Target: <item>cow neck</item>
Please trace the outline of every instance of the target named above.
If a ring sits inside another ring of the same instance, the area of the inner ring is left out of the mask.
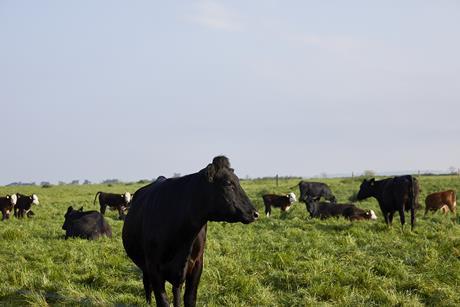
[[[383,190],[385,190],[381,187],[385,184],[385,181],[384,180],[374,181],[374,187],[372,187],[373,191],[372,196],[376,198],[379,202],[382,201],[383,201]]]

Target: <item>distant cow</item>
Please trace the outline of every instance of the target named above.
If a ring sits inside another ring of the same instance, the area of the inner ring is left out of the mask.
[[[3,197],[0,197],[0,210],[2,213],[2,221],[9,218],[12,211],[17,202],[17,197],[16,193],[11,195],[7,195]]]
[[[99,196],[100,211],[103,216],[108,205],[111,210],[118,210],[119,215],[119,219],[124,219],[124,213],[129,207],[131,200],[131,196],[129,192],[125,192],[124,194],[120,194],[108,193],[100,191],[96,193],[95,198],[93,204],[95,204],[96,200]]]
[[[332,193],[328,185],[324,183],[318,182],[312,182],[300,181],[298,185],[300,192],[300,196],[299,200],[306,203],[312,200],[315,201],[319,201],[321,197],[334,203],[336,202],[336,198]]]
[[[343,217],[352,221],[359,220],[373,220],[378,219],[373,210],[365,210],[357,207],[353,204],[341,204],[326,202],[310,201],[306,204],[311,217],[325,219],[331,217]]]
[[[386,223],[388,225],[392,225],[393,216],[395,212],[399,212],[401,225],[404,226],[405,222],[405,217],[404,212],[410,210],[411,214],[411,229],[413,229],[415,224],[415,211],[417,206],[418,192],[419,190],[417,180],[413,177],[409,175],[405,175],[376,181],[374,178],[368,180],[364,180],[361,185],[357,197],[358,200],[362,200],[371,197],[375,197],[378,202]]]
[[[19,218],[23,218],[25,214],[29,217],[30,217],[35,214],[31,211],[32,204],[39,205],[39,200],[37,195],[33,194],[29,196],[18,193],[17,194],[17,202],[15,206],[14,207],[14,213],[15,217]]]
[[[280,208],[283,212],[289,210],[291,205],[296,201],[296,197],[294,193],[291,192],[290,194],[284,195],[266,194],[262,196],[264,203],[266,216],[269,217],[271,213],[271,207],[273,207]]]
[[[111,227],[104,218],[102,214],[96,211],[88,211],[84,212],[83,207],[78,210],[74,210],[72,206],[70,206],[67,211],[65,215],[65,220],[62,229],[66,231],[65,238],[66,239],[69,237],[78,237],[88,239],[96,239],[105,234],[107,237],[111,237],[112,235]]]
[[[198,172],[181,177],[158,180],[136,191],[132,205],[126,217],[122,233],[123,245],[129,257],[143,271],[143,282],[147,303],[151,303],[151,293],[153,289],[157,306],[169,306],[165,290],[165,282],[167,281],[173,285],[174,306],[180,306],[181,287],[185,283],[184,306],[195,306],[198,286],[203,267],[203,257],[206,237],[207,221],[241,222],[247,224],[255,221],[258,217],[258,213],[240,185],[239,180],[226,157],[220,156],[214,158],[211,164]]]
[[[428,211],[435,211],[441,209],[445,214],[448,210],[455,214],[456,211],[456,192],[453,190],[448,190],[446,191],[438,192],[430,194],[426,197],[425,202],[425,216]]]

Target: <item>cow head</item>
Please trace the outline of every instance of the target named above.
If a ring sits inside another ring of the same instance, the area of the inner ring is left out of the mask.
[[[65,215],[64,216],[65,220],[63,225],[62,228],[63,230],[67,230],[71,221],[71,215],[75,212],[77,212],[77,210],[74,210],[72,206],[69,206]],[[82,211],[83,210],[83,206],[82,208],[78,211]]]
[[[375,179],[373,178],[368,180],[364,179],[360,186],[360,188],[357,195],[356,196],[357,200],[362,200],[370,197],[374,195],[375,181]]]
[[[259,215],[257,211],[240,185],[239,180],[230,166],[229,159],[223,156],[219,156],[214,158],[212,163],[210,164],[202,171],[209,185],[209,197],[208,201],[211,207],[209,219],[213,221],[240,222],[247,224],[256,220]]]
[[[126,204],[129,204],[130,203],[132,198],[130,193],[129,192],[125,192],[123,195],[124,199]]]
[[[377,218],[377,217],[374,211],[373,210],[369,210],[367,211],[366,212],[366,217],[371,220],[376,220]]]
[[[38,196],[35,194],[34,193],[31,197],[32,199],[32,203],[36,205],[40,205],[39,204]]]
[[[10,201],[11,205],[15,206],[17,202],[17,198],[18,199],[16,194],[12,194],[10,197]]]
[[[290,193],[286,195],[288,197],[291,204],[297,201],[296,198],[295,194],[292,192],[290,192]]]

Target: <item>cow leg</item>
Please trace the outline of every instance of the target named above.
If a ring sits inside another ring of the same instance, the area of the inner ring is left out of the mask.
[[[271,213],[271,206],[269,205],[265,205],[265,212],[267,217],[269,217]]]
[[[404,228],[405,221],[405,217],[404,210],[402,207],[401,209],[399,209],[400,220],[402,228]]]
[[[159,307],[169,307],[169,303],[167,297],[165,289],[165,280],[161,278],[157,271],[154,269],[150,268],[148,274],[148,278],[150,282],[151,288],[153,290],[156,302],[156,306]]]
[[[195,264],[193,269],[191,273],[186,276],[186,281],[184,297],[184,303],[185,307],[195,307],[196,305],[197,293],[198,286],[200,279],[203,267],[203,258],[201,257]]]
[[[100,206],[100,212],[103,216],[105,214],[106,208],[107,205],[103,203],[101,203]]]
[[[123,211],[121,206],[118,207],[119,218],[120,220],[124,220],[124,216]]]
[[[388,216],[389,225],[392,225],[392,223],[394,215],[395,212],[390,212],[389,211]]]
[[[173,290],[172,288],[173,294],[173,306],[176,307],[180,307],[181,303],[181,285],[177,286],[173,286]]]
[[[147,271],[148,270],[143,270],[143,282],[145,294],[146,300],[149,305],[151,304],[151,297],[152,289]]]

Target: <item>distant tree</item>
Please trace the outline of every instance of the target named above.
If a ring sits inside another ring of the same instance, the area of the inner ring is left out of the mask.
[[[66,183],[62,181],[60,181],[59,180],[58,185],[65,185]]]
[[[448,170],[449,170],[449,173],[453,175],[458,174],[458,169],[456,167],[452,166],[450,166]]]
[[[91,182],[89,180],[85,179],[83,183],[84,185],[91,184]]]
[[[79,184],[79,180],[73,180],[70,184],[74,185],[78,185]]]
[[[326,172],[322,172],[320,175],[321,178],[328,178],[328,176]]]
[[[366,177],[375,177],[376,174],[375,171],[371,170],[366,170],[363,172],[363,176]]]
[[[43,187],[41,188],[50,188],[52,186],[49,182],[45,181],[43,181],[39,184]]]

